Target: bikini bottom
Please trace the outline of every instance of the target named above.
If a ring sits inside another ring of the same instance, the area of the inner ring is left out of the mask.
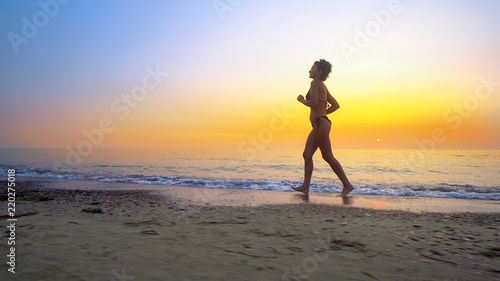
[[[326,116],[320,116],[315,119],[314,120],[312,124],[313,128],[315,127],[314,125],[316,124],[316,128],[320,128],[319,127],[322,123],[324,121],[320,119],[324,119],[330,123],[331,126],[331,120]]]

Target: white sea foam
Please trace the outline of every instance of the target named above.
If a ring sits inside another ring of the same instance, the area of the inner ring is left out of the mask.
[[[111,182],[170,186],[168,185],[189,186],[211,188],[238,189],[266,190],[283,191],[283,192],[292,191],[290,187],[302,183],[293,181],[281,180],[252,180],[232,179],[228,180],[216,179],[207,179],[189,178],[170,176],[146,175],[139,175],[137,174],[114,177],[110,177],[103,175],[98,175],[86,174],[88,175],[66,173],[60,174],[49,171],[44,172],[27,169],[17,170],[18,176],[52,178],[61,179],[86,180],[104,182]],[[500,200],[500,187],[480,187],[467,184],[465,185],[457,185],[442,183],[435,185],[427,185],[406,183],[404,184],[382,184],[384,183],[370,184],[363,183],[356,186],[353,194],[397,196],[435,197],[442,198],[476,199],[485,200]],[[311,184],[310,188],[310,192],[340,193],[343,188],[339,185]]]
[[[95,149],[80,165],[64,165],[67,152],[63,149],[16,149],[0,149],[0,175],[6,175],[6,170],[15,168],[19,176],[85,180],[105,182],[115,182],[164,186],[171,185],[192,186],[213,188],[291,191],[290,186],[301,184],[303,172],[303,162],[300,149],[259,151],[252,161],[235,149],[218,150],[140,149]],[[483,151],[454,151],[436,150],[433,154],[418,162],[411,161],[412,150],[337,150],[334,155],[342,164],[347,175],[356,188],[353,194],[365,194],[403,196],[438,197],[500,200],[500,151],[495,150]],[[317,152],[314,161],[314,169],[311,188],[311,192],[339,193],[342,189],[340,181]]]

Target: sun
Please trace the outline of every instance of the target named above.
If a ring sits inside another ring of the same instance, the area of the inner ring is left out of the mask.
[[[379,142],[382,140],[379,138],[377,138],[376,141]]]

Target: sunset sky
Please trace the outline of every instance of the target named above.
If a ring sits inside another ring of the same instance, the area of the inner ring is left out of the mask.
[[[334,148],[418,148],[418,143],[433,141],[438,149],[500,149],[500,1],[372,1],[310,1],[300,0],[266,1],[204,1],[69,1],[63,4],[54,0],[35,1],[0,1],[0,62],[2,66],[0,89],[0,147],[74,147],[90,135],[97,138],[99,129],[103,137],[95,145],[99,147],[221,147],[234,148],[253,139],[260,145],[275,148],[302,147],[311,128],[308,108],[296,101],[296,97],[307,92],[310,82],[308,72],[314,61],[323,58],[333,63],[333,72],[325,83],[342,108],[329,116],[333,123],[331,137]],[[439,141],[431,139],[436,130],[441,132]]]

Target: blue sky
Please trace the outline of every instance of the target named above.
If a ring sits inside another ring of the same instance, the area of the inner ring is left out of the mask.
[[[372,97],[388,89],[403,89],[406,84],[416,83],[414,88],[426,83],[426,88],[447,89],[443,94],[448,97],[447,103],[436,109],[436,118],[448,105],[460,101],[465,94],[450,89],[474,87],[478,75],[498,72],[500,53],[500,1],[399,1],[404,11],[392,17],[391,24],[348,64],[339,46],[340,42],[352,42],[355,28],[361,28],[374,18],[371,13],[385,9],[390,1],[242,1],[220,18],[211,1],[89,1],[73,0],[59,6],[57,13],[25,44],[19,45],[17,55],[7,37],[10,32],[22,36],[23,16],[33,22],[33,16],[43,10],[38,1],[4,1],[0,3],[1,19],[0,62],[3,66],[0,87],[3,109],[0,113],[2,131],[19,131],[18,137],[1,134],[0,146],[63,146],[79,140],[81,129],[90,127],[109,112],[110,103],[142,80],[147,66],[159,65],[172,76],[155,91],[159,94],[143,103],[134,116],[123,123],[123,137],[140,127],[152,134],[161,128],[186,139],[194,137],[182,129],[191,125],[193,130],[211,130],[214,134],[229,135],[232,128],[251,119],[253,113],[258,112],[253,130],[261,128],[272,109],[282,105],[295,106],[295,96],[308,88],[307,72],[314,59],[325,58],[334,62],[336,80],[329,80],[330,86],[348,95],[342,99],[349,104],[354,97],[382,99],[388,96]],[[248,132],[235,128],[235,138],[244,137]],[[244,108],[223,110],[235,104],[244,104]],[[30,139],[30,132],[40,135],[35,139]],[[225,123],[229,118],[241,123]],[[291,135],[301,128],[291,127]],[[109,146],[117,145],[116,140],[108,142]],[[210,128],[215,122],[221,126]],[[305,120],[299,125],[308,126]],[[48,0],[41,3],[57,3]]]

